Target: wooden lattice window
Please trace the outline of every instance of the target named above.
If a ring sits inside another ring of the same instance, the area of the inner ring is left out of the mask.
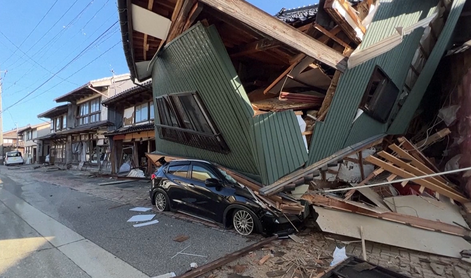
[[[206,108],[196,92],[185,92],[176,94],[168,95],[156,98],[156,102],[159,118],[159,124],[156,125],[158,129],[160,138],[186,145],[216,152],[227,153],[230,151],[222,136],[211,118]]]

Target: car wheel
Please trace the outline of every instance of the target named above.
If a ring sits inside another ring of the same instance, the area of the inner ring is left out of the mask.
[[[232,218],[233,222],[233,225],[236,231],[240,234],[244,236],[250,235],[252,232],[256,230],[256,226],[258,219],[253,213],[249,211],[244,209],[240,209],[240,210],[235,211]]]
[[[169,200],[167,195],[163,190],[159,189],[158,189],[156,193],[154,195],[154,200],[156,209],[160,212],[166,211],[169,210]]]

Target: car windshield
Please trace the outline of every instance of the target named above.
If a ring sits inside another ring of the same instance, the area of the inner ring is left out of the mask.
[[[217,168],[226,179],[228,181],[231,183],[237,184],[237,182],[233,177],[228,174],[223,170],[219,168]]]
[[[21,157],[21,152],[13,152],[11,153],[7,153],[7,157]]]

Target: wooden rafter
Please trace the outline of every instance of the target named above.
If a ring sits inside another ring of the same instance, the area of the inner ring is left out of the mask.
[[[334,20],[343,30],[348,37],[357,43],[361,43],[363,35],[365,34],[366,30],[365,25],[364,27],[356,12],[349,3],[345,0],[326,0],[324,7],[324,9]],[[358,29],[361,34],[360,37],[357,31]]]
[[[470,201],[466,197],[461,194],[457,194],[454,190],[450,190],[447,188],[443,188],[427,180],[423,179],[418,179],[414,181],[414,182],[450,198],[461,203],[465,203]],[[365,160],[377,166],[382,168],[387,171],[403,178],[411,178],[415,177],[415,175],[405,170],[395,166],[392,164],[381,160],[377,158],[372,156],[367,156]]]
[[[270,39],[262,39],[239,47],[239,51],[230,55],[231,58],[236,58],[242,56],[249,55],[257,52],[264,51],[270,49],[279,47],[281,44],[277,41]]]
[[[218,0],[199,0],[204,3],[216,9],[230,17],[234,18],[268,36],[306,55],[324,63],[327,65],[343,72],[346,68],[346,60],[344,56],[336,51],[318,41],[270,15],[257,8],[245,1],[241,0],[222,1]]]
[[[350,48],[350,46],[346,43],[337,37],[332,33],[320,25],[318,24],[313,24],[314,28],[319,31],[323,34],[336,42],[341,45],[345,48]]]
[[[148,39],[148,35],[146,34],[144,34],[143,45],[143,58],[145,62],[147,59],[147,51],[149,50],[149,46],[147,41]],[[152,11],[153,7],[154,0],[148,0],[147,10]]]

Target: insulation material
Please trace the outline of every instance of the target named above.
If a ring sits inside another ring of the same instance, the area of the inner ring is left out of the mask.
[[[452,105],[447,107],[446,107],[439,110],[438,117],[443,120],[446,125],[449,126],[454,123],[454,122],[457,118],[457,113],[461,106],[459,105]]]

